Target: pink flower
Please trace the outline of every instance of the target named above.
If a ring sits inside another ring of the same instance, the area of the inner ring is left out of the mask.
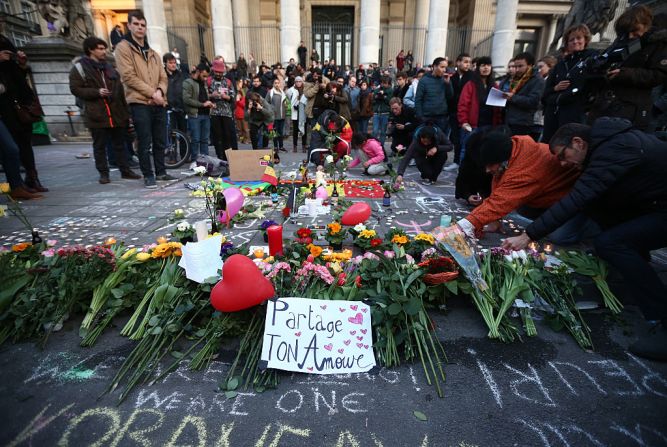
[[[57,244],[57,240],[47,240],[47,246],[49,247],[53,247]]]
[[[395,257],[395,253],[394,251],[386,250],[388,251],[384,251],[384,256],[390,259],[393,259]]]
[[[41,253],[44,257],[49,258],[53,257],[55,254],[55,250],[51,248],[52,249],[49,249],[45,250]]]

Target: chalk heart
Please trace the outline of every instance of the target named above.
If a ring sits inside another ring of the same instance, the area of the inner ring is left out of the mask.
[[[331,351],[333,347],[333,344],[328,344],[323,347],[327,350],[330,351]]]
[[[225,262],[222,271],[223,279],[218,282],[211,292],[210,299],[212,306],[217,310],[223,312],[234,312],[253,307],[276,295],[271,281],[265,277],[250,258],[239,254],[231,255]],[[250,283],[253,287],[247,287]]]
[[[363,322],[363,317],[362,313],[358,313],[353,317],[349,317],[348,320],[351,324],[357,324],[361,325]]]
[[[364,202],[357,202],[350,206],[344,213],[341,219],[341,223],[344,225],[351,226],[366,222],[371,215],[371,208],[369,204]]]

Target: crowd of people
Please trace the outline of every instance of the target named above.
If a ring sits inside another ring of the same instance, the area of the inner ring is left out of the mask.
[[[657,329],[631,346],[632,353],[667,360],[667,290],[649,264],[650,251],[667,245],[667,144],[656,135],[667,123],[667,24],[663,16],[654,17],[646,5],[628,8],[614,24],[618,37],[612,48],[624,50],[619,61],[589,47],[592,35],[586,25],[577,24],[564,31],[560,53],[537,59],[529,52],[519,52],[507,63],[507,74],[497,77],[490,56],[461,53],[452,61],[443,55],[424,67],[403,50],[385,65],[341,66],[334,60],[321,60],[315,48],[309,52],[302,41],[288,65],[257,63],[252,53],[229,64],[220,55],[210,62],[204,57],[195,67],[183,66],[176,50],[160,56],[146,42],[146,20],[140,10],[128,13],[128,34],[112,38],[116,68],[105,61],[106,42],[94,36],[83,41],[84,56],[71,68],[70,91],[84,102],[86,124],[92,132],[95,162],[102,184],[110,181],[107,157],[112,154],[123,178],[144,180],[146,188],[157,188],[156,182],[173,179],[165,170],[164,153],[167,105],[172,115],[170,124],[190,134],[192,163],[213,144],[217,157],[226,160],[225,151],[238,149],[239,142],[266,149],[271,141],[275,154],[290,149],[308,152],[307,160],[319,165],[321,149],[332,133],[337,136],[331,150],[340,155],[355,154],[351,168],[361,165],[364,175],[382,175],[391,170],[394,156],[397,162],[396,181],[400,183],[413,160],[425,186],[437,184],[442,171],[456,172],[456,196],[472,207],[470,214],[456,223],[456,228],[471,238],[483,236],[484,232],[502,231],[501,219],[514,210],[533,221],[522,235],[504,240],[506,248],[520,249],[543,237],[564,245],[590,238],[599,256],[615,267],[636,290],[636,298],[646,318],[657,323]],[[2,142],[2,162],[15,198],[30,199],[47,190],[39,181],[30,142],[30,126],[20,120],[18,104],[29,106],[37,98],[25,75],[25,57],[4,38],[0,41],[0,138]],[[133,171],[127,136],[130,120],[136,132],[140,175]],[[27,174],[24,180],[19,174],[19,159]]]

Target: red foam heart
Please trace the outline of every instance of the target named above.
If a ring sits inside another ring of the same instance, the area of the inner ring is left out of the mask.
[[[225,261],[222,271],[223,278],[215,286],[211,292],[211,304],[217,310],[223,312],[234,312],[255,306],[274,296],[275,290],[270,280],[265,277],[251,259],[241,254],[236,254],[231,256]]]
[[[353,226],[367,221],[371,214],[371,208],[369,204],[365,202],[357,202],[352,205],[346,210],[341,219],[341,224],[349,226]]]

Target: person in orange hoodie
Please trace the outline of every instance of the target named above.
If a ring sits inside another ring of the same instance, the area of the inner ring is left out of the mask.
[[[499,220],[514,210],[533,210],[532,218],[558,201],[569,192],[579,175],[578,171],[569,167],[563,167],[557,158],[549,150],[548,144],[536,143],[530,136],[512,136],[498,132],[491,132],[484,139],[480,146],[481,158],[487,173],[493,175],[491,195],[483,201],[467,216],[456,223],[467,236],[480,235],[486,224],[489,231],[497,231],[500,227]],[[570,231],[566,231],[568,242],[571,242],[572,236]]]

